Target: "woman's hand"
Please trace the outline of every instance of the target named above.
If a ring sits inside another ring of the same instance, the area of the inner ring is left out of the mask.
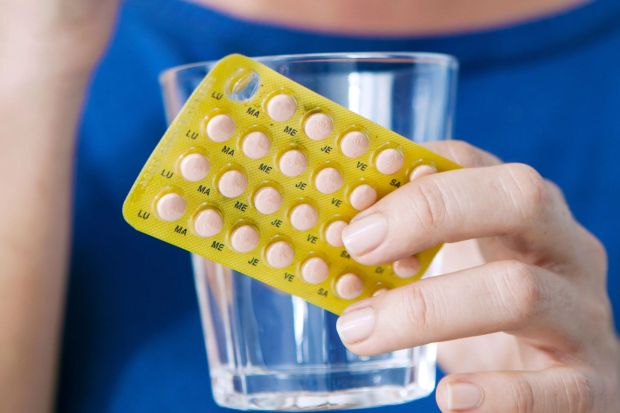
[[[353,305],[338,320],[338,331],[345,345],[356,354],[368,355],[440,341],[440,362],[449,374],[437,387],[437,401],[443,412],[508,413],[598,413],[616,411],[620,405],[620,348],[613,326],[610,305],[606,291],[606,253],[600,242],[574,220],[559,190],[530,167],[522,164],[502,164],[491,155],[462,142],[437,142],[428,146],[467,168],[422,177],[393,192],[357,216],[343,232],[345,246],[352,257],[360,263],[374,265],[402,259],[439,243],[473,240],[447,246],[443,259],[448,263],[460,261],[450,273],[416,282]]]

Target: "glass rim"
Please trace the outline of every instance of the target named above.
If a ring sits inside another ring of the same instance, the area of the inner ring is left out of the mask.
[[[319,53],[289,54],[258,56],[252,58],[262,63],[269,62],[328,62],[347,61],[352,60],[370,62],[375,61],[379,62],[381,61],[397,63],[421,63],[439,66],[454,70],[458,68],[458,60],[453,56],[448,54],[431,52],[408,52],[341,52]],[[165,79],[186,71],[215,64],[219,59],[215,60],[202,61],[174,66],[161,71],[159,77],[160,82],[163,83]]]

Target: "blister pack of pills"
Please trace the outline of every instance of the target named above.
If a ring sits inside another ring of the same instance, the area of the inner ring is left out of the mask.
[[[341,232],[355,215],[398,187],[423,174],[459,168],[456,164],[357,114],[300,85],[256,61],[242,55],[229,55],[217,63],[197,88],[174,120],[149,158],[125,200],[123,214],[128,223],[140,231],[224,265],[337,314],[353,302],[418,279],[426,270],[440,246],[429,249],[409,258],[380,266],[364,266],[352,260],[342,245]]]

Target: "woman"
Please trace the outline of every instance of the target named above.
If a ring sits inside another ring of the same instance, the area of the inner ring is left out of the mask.
[[[200,331],[190,278],[168,276],[189,271],[186,253],[134,233],[120,218],[120,204],[132,180],[164,128],[155,76],[161,69],[181,63],[218,58],[233,51],[250,55],[361,50],[419,50],[452,52],[463,62],[456,134],[488,151],[460,142],[434,144],[431,148],[468,167],[461,171],[431,176],[393,192],[361,215],[344,233],[344,244],[354,259],[366,265],[403,258],[439,241],[457,242],[452,251],[465,248],[472,262],[454,264],[454,273],[407,286],[354,306],[337,322],[341,338],[352,352],[370,354],[439,341],[441,366],[449,373],[437,386],[437,403],[442,412],[611,412],[620,407],[620,352],[606,286],[607,262],[604,246],[573,217],[558,187],[540,176],[558,182],[579,220],[603,239],[611,254],[611,274],[618,274],[617,167],[619,125],[615,118],[620,98],[620,79],[616,71],[620,41],[620,6],[611,2],[545,0],[513,2],[386,1],[316,0],[309,2],[196,0],[193,5],[176,0],[129,0],[121,9],[118,30],[104,59],[97,65],[110,37],[119,5],[113,0],[9,0],[0,5],[0,108],[3,118],[0,163],[2,215],[0,219],[0,411],[37,413],[51,410],[57,387],[59,412],[210,411],[215,408],[203,391],[208,385],[201,349]],[[60,373],[56,373],[68,272],[72,272]],[[70,240],[74,147],[79,134],[72,245]],[[618,304],[618,281],[612,279],[609,290]],[[86,91],[88,95],[81,128],[76,132]],[[394,230],[404,223],[415,230],[405,233]],[[489,151],[506,160],[532,164],[503,163]],[[410,407],[402,406],[382,409],[396,412]],[[91,89],[86,88],[96,68]]]

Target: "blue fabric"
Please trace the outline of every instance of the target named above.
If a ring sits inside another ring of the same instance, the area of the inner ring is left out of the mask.
[[[176,0],[129,0],[122,9],[118,31],[93,81],[80,130],[72,267],[64,341],[58,403],[58,412],[201,412],[221,410],[213,404],[188,253],[133,231],[121,218],[121,203],[141,166],[164,131],[165,123],[157,79],[159,71],[178,64],[216,59],[234,51],[254,56],[287,53],[342,51],[432,51],[452,53],[462,61],[455,134],[508,160],[529,163],[562,187],[576,217],[606,243],[610,257],[609,286],[616,314],[620,320],[620,230],[615,209],[620,202],[620,172],[616,164],[620,151],[620,74],[620,2],[600,1],[576,11],[504,29],[468,35],[410,39],[381,39],[322,35],[243,22]],[[411,404],[380,409],[386,412],[438,412],[431,398]]]

